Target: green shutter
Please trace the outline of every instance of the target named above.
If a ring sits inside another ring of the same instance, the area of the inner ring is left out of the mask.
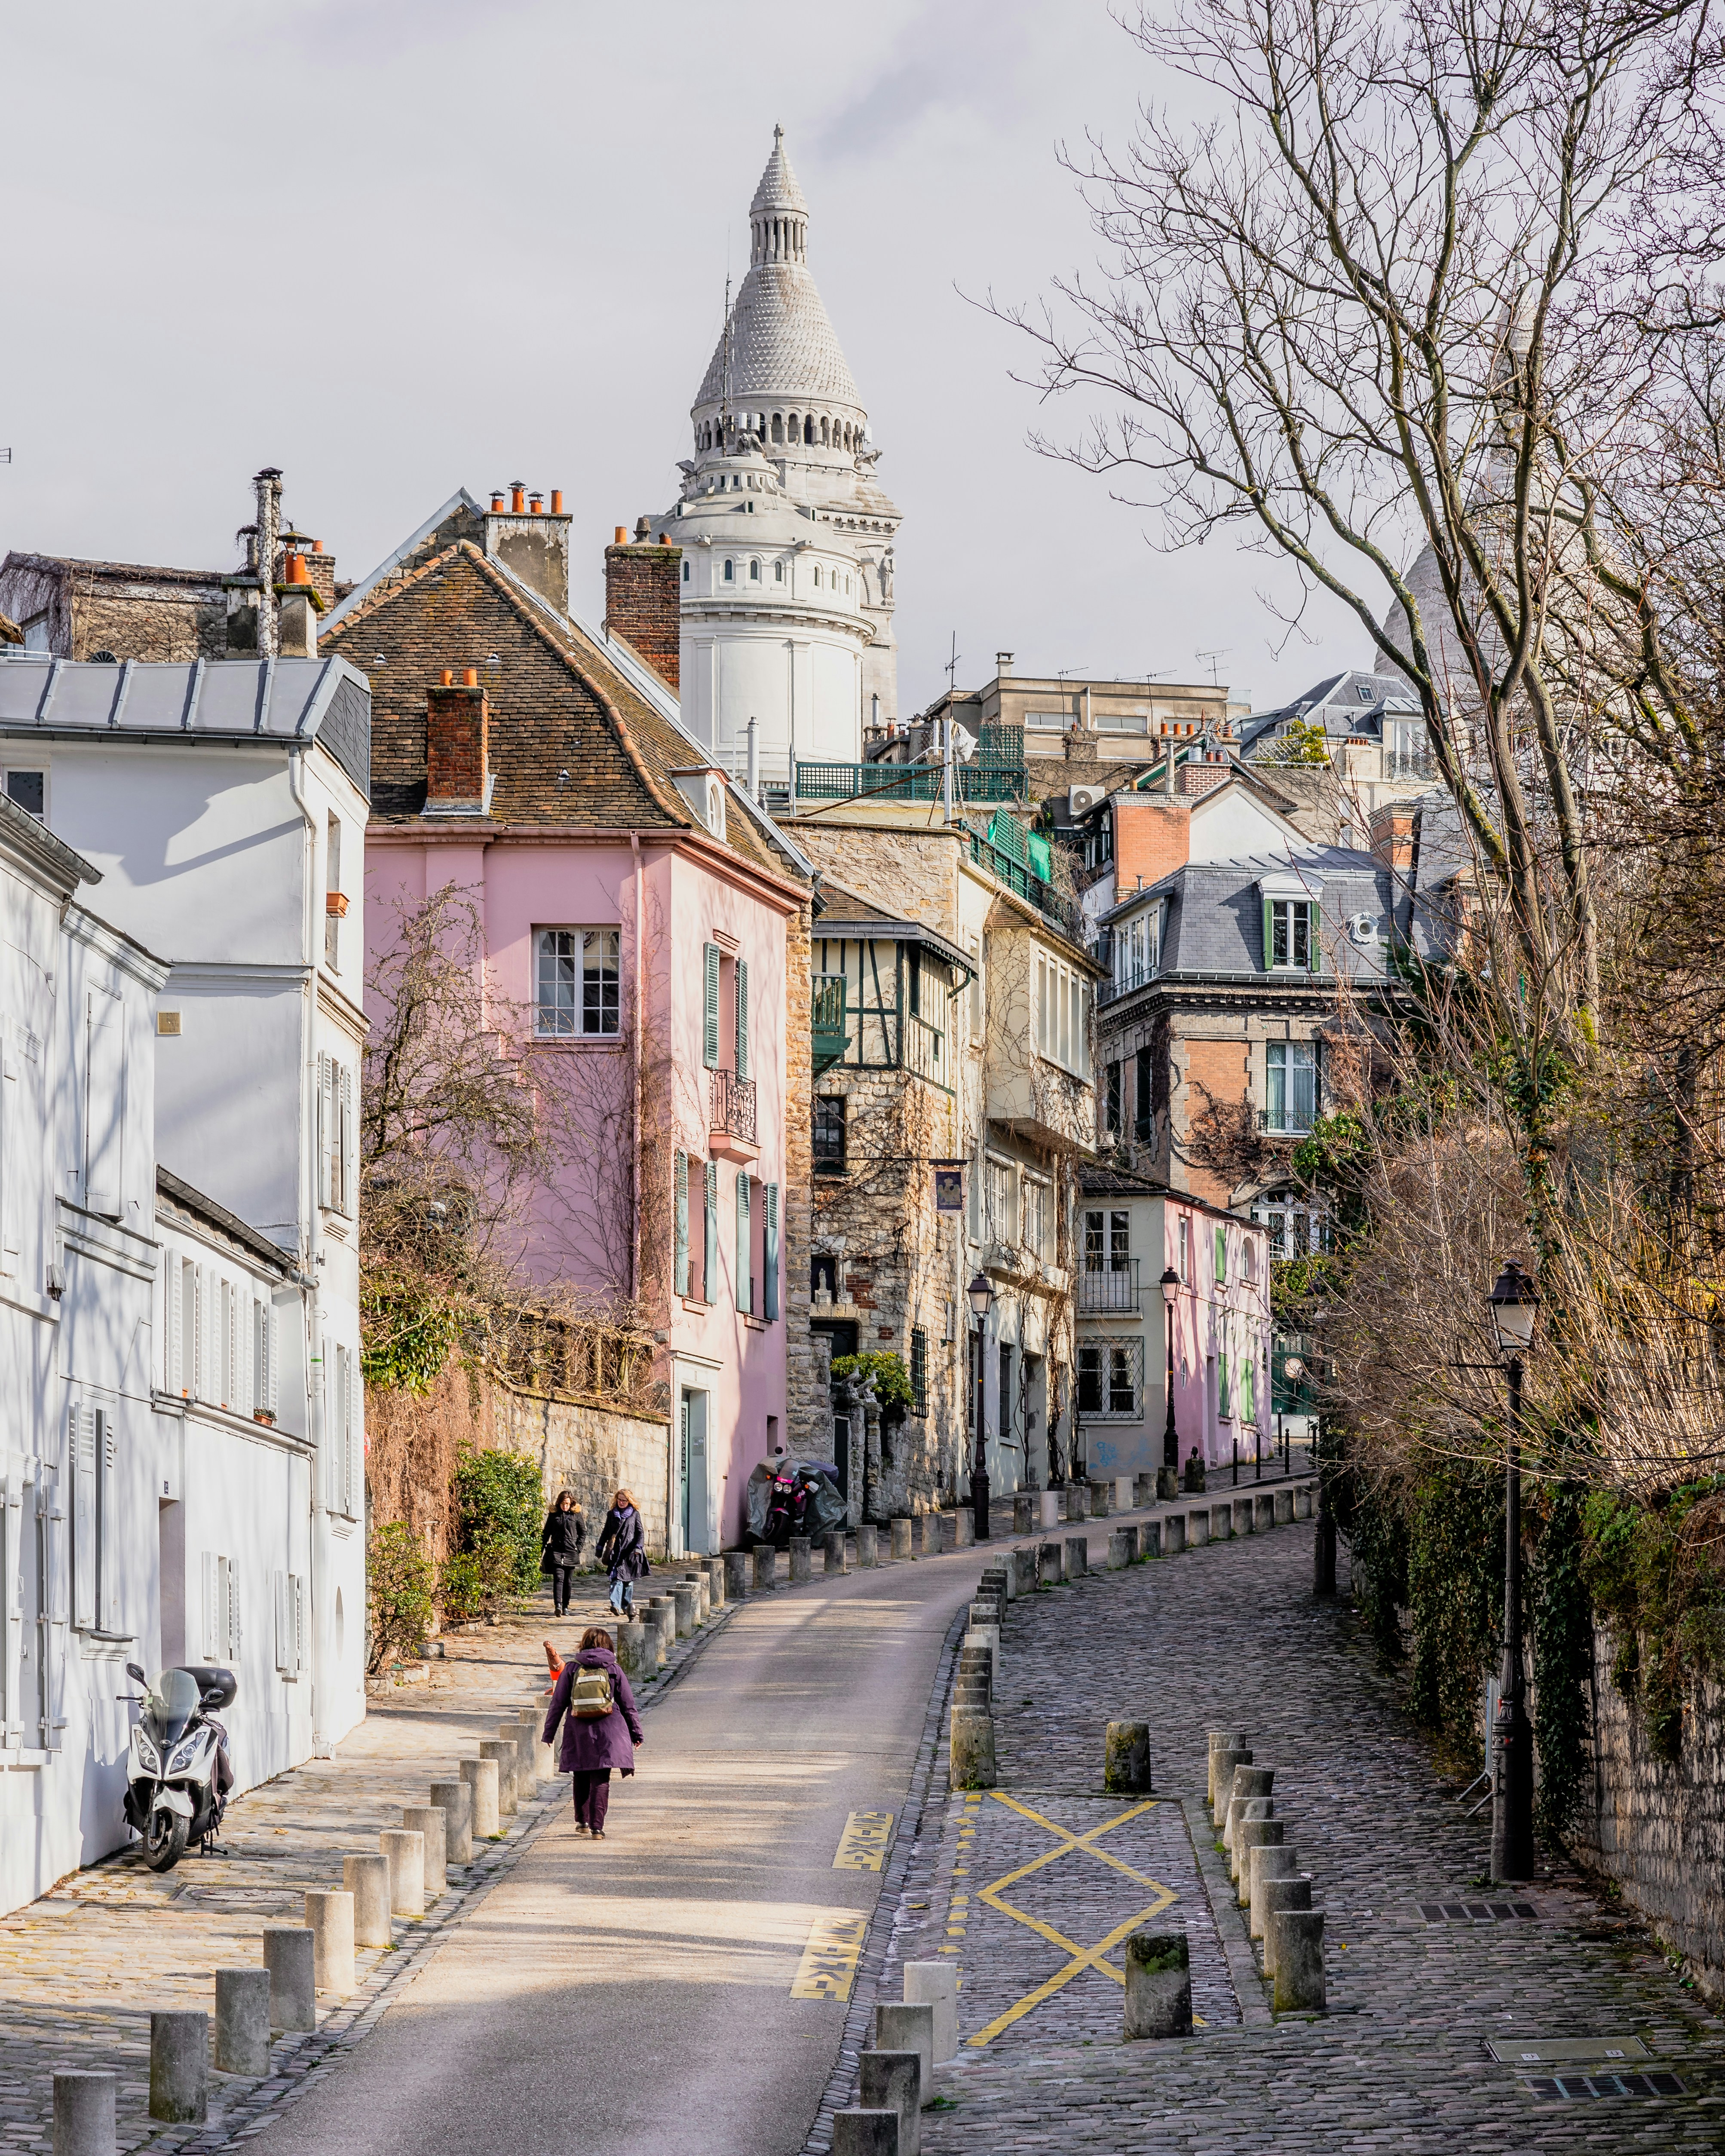
[[[747,963],[739,958],[736,963],[736,1076],[739,1081],[746,1081],[749,1076],[748,990],[748,971]]]
[[[674,1271],[675,1293],[687,1296],[690,1289],[689,1196],[688,1156],[680,1148],[675,1152],[674,1178],[675,1189],[675,1244]]]
[[[1217,1412],[1219,1419],[1229,1418],[1230,1406],[1229,1383],[1229,1360],[1225,1352],[1219,1352],[1217,1363]]]
[[[718,1068],[720,1040],[719,1006],[721,952],[717,945],[708,942],[704,947],[705,982],[704,1014],[704,1064],[708,1070]]]
[[[1321,937],[1321,907],[1319,900],[1314,899],[1308,903],[1308,969],[1317,973],[1324,971]]]
[[[763,1244],[762,1315],[768,1322],[776,1321],[779,1316],[779,1185],[774,1183],[765,1185],[765,1212]]]
[[[709,1162],[705,1164],[704,1183],[704,1244],[703,1300],[711,1305],[716,1299],[718,1270],[718,1228],[717,1209],[718,1170],[716,1163]]]
[[[751,1269],[750,1203],[749,1178],[747,1171],[739,1171],[737,1177],[736,1235],[737,1274],[736,1278],[736,1306],[739,1312],[750,1312],[752,1308]]]
[[[1262,899],[1262,970],[1267,973],[1273,969],[1273,932],[1272,901],[1267,896]]]
[[[1226,1280],[1226,1232],[1224,1225],[1218,1224],[1214,1230],[1214,1252],[1215,1277],[1218,1283],[1224,1283]]]

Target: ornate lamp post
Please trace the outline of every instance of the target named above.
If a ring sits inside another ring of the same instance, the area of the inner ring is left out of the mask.
[[[993,1287],[984,1274],[979,1271],[968,1286],[968,1297],[972,1312],[978,1321],[978,1361],[974,1380],[976,1420],[971,1477],[971,1491],[974,1517],[974,1532],[977,1542],[987,1541],[989,1534],[989,1481],[986,1456],[984,1400],[985,1361],[988,1318],[994,1297]]]
[[[1173,1316],[1181,1279],[1172,1265],[1164,1270],[1160,1283],[1165,1309],[1166,1361],[1166,1418],[1163,1446],[1163,1462],[1158,1478],[1158,1497],[1162,1502],[1178,1496],[1178,1444],[1174,1403]]]
[[[1526,1709],[1521,1620],[1520,1471],[1524,1357],[1532,1345],[1539,1302],[1533,1281],[1518,1265],[1507,1262],[1486,1299],[1507,1373],[1509,1416],[1506,1483],[1506,1573],[1502,1657],[1497,1717],[1491,1738],[1494,1767],[1491,1870],[1495,1879],[1507,1881],[1528,1880],[1534,1872],[1532,1819],[1532,1735]]]

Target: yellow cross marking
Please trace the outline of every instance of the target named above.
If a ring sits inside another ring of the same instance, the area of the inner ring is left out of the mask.
[[[1124,1986],[1125,1974],[1104,1957],[1147,1920],[1160,1913],[1178,1898],[1176,1893],[1096,1845],[1101,1837],[1155,1807],[1155,1799],[1137,1805],[1078,1836],[1017,1800],[995,1790],[993,1799],[1038,1825],[1056,1839],[1055,1846],[978,1891],[978,1897],[1067,1952],[1072,1958],[1066,1965],[967,2041],[970,2047],[983,2047],[1064,1986],[1086,1968],[1093,1968]],[[1139,1885],[1153,1889],[1157,1898],[1115,1927],[1095,1946],[1085,1947],[1005,1900],[1004,1891],[1064,1856],[1081,1851],[1115,1869]]]

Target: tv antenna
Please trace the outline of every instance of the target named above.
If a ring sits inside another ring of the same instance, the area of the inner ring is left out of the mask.
[[[948,667],[948,692],[944,724],[942,784],[943,820],[949,827],[954,820],[954,778],[953,732],[956,694],[956,670],[959,656],[956,649],[956,634],[955,630],[952,634]]]
[[[1232,647],[1221,647],[1209,650],[1195,651],[1194,657],[1201,661],[1208,659],[1212,664],[1213,685],[1219,687],[1219,672],[1216,663],[1221,655],[1228,655],[1231,651]]]

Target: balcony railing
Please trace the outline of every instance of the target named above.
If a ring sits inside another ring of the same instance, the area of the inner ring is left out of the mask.
[[[715,1070],[711,1075],[710,1107],[710,1128],[751,1144],[757,1142],[757,1095],[755,1081],[739,1080],[730,1070]]]
[[[1160,968],[1154,963],[1147,962],[1128,968],[1118,976],[1111,976],[1098,983],[1097,1001],[1099,1007],[1109,1004],[1158,979]]]
[[[1132,1312],[1139,1308],[1136,1265],[1116,1270],[1085,1270],[1078,1275],[1078,1311],[1080,1315]]]
[[[846,1025],[846,978],[842,974],[814,976],[811,985],[811,1045],[813,1069],[816,1075],[841,1059],[850,1045]]]
[[[1310,1134],[1315,1120],[1315,1111],[1311,1104],[1297,1102],[1291,1106],[1273,1106],[1260,1111],[1260,1128],[1269,1134],[1303,1136]]]
[[[971,860],[994,875],[1004,886],[1034,906],[1070,942],[1082,944],[1082,925],[1080,908],[1027,866],[1017,861],[978,832],[970,833]]]
[[[860,763],[806,762],[799,759],[796,766],[798,801],[878,800],[882,802],[932,803],[942,798],[943,775],[940,766],[887,762]],[[1027,789],[1023,767],[978,761],[955,767],[955,794],[963,802],[1014,803],[1024,800]]]

